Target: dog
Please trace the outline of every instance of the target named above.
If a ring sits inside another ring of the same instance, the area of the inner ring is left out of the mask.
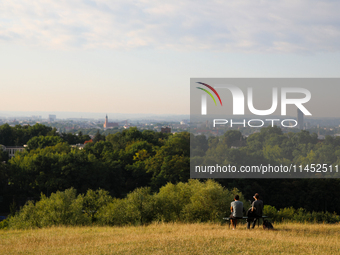
[[[263,223],[263,229],[273,230],[274,228],[272,224],[267,220],[264,220]]]

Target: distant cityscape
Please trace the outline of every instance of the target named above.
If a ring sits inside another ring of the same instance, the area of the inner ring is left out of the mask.
[[[111,119],[108,114],[99,119],[89,118],[68,118],[64,119],[58,118],[58,115],[54,114],[49,114],[47,118],[44,118],[40,115],[35,115],[24,117],[22,116],[0,117],[0,126],[6,123],[13,127],[17,125],[25,126],[26,125],[33,125],[38,123],[55,128],[61,133],[74,133],[76,134],[80,132],[93,136],[98,132],[102,134],[106,134],[115,133],[130,127],[136,127],[140,130],[151,130],[159,132],[172,133],[185,131],[189,131],[189,116],[177,116],[177,121],[175,116],[166,117],[157,115],[153,118],[147,119]],[[185,119],[179,119],[182,117],[188,117]]]
[[[6,123],[13,127],[16,125],[26,126],[24,125],[33,125],[38,123],[55,128],[61,133],[69,133],[78,134],[79,132],[93,136],[98,132],[105,135],[118,132],[131,127],[135,127],[141,130],[152,130],[158,132],[174,133],[188,131],[197,134],[203,134],[211,136],[221,135],[225,132],[231,129],[237,129],[241,131],[243,135],[247,136],[253,133],[259,132],[260,128],[243,127],[242,125],[236,125],[232,128],[227,126],[223,127],[213,127],[213,123],[208,120],[203,123],[199,123],[194,121],[190,122],[190,115],[169,116],[161,115],[148,115],[149,118],[142,118],[146,116],[127,114],[127,117],[133,117],[133,119],[125,118],[110,118],[109,114],[103,114],[103,118],[58,118],[58,114],[48,114],[46,118],[41,115],[22,116],[7,116],[3,117],[0,112],[0,126]],[[297,117],[286,117],[291,119],[295,119],[298,124],[294,127],[281,127],[284,132],[297,132],[301,130],[306,130],[312,133],[318,133],[319,139],[323,139],[327,135],[340,136],[340,118],[306,118],[301,111],[297,110]],[[293,126],[295,122],[291,121],[287,124]],[[267,126],[271,123],[267,123],[263,126]],[[235,119],[236,122],[242,119]],[[121,117],[125,116],[121,113]],[[115,116],[118,114],[111,114]]]

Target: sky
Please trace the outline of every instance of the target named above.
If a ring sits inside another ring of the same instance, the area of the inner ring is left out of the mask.
[[[93,112],[105,112],[133,114],[190,114],[190,78],[251,77],[339,77],[340,51],[340,27],[340,1],[290,1],[265,1],[257,0],[217,1],[186,0],[178,1],[134,0],[117,0],[113,1],[95,0],[62,0],[58,1],[42,0],[22,1],[0,1],[0,69],[1,103],[0,111]]]

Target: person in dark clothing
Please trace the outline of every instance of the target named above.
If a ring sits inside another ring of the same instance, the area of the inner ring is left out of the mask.
[[[252,204],[251,211],[252,213],[250,214],[254,216],[254,218],[253,220],[249,219],[247,222],[247,227],[249,230],[251,221],[253,221],[252,228],[254,228],[257,220],[260,220],[256,217],[262,217],[263,207],[263,201],[258,198],[260,197],[258,193],[257,192],[254,196],[255,201]]]

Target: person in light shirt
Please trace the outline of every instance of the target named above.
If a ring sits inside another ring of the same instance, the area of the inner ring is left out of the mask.
[[[239,195],[235,195],[234,200],[235,201],[231,202],[231,206],[230,209],[231,211],[230,220],[234,231],[236,228],[237,222],[237,218],[242,218],[243,216],[243,202],[239,201]]]

